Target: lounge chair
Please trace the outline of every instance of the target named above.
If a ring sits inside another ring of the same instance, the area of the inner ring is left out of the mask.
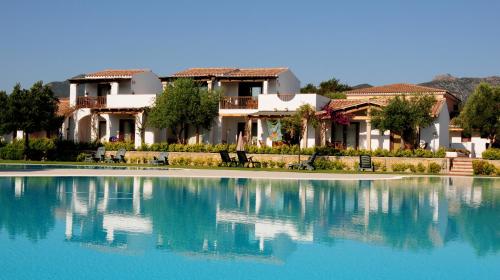
[[[290,169],[294,169],[295,168],[301,170],[306,170],[304,169],[311,170],[315,170],[315,168],[314,164],[317,157],[319,153],[317,151],[306,160],[299,163],[292,164],[288,164],[288,168]]]
[[[359,165],[358,170],[361,171],[370,170],[373,172],[375,171],[375,167],[371,159],[371,156],[369,155],[360,155],[359,158]]]
[[[239,163],[240,166],[247,167],[261,167],[261,163],[253,160],[253,157],[247,157],[247,155],[245,151],[237,151],[237,155]]]
[[[121,162],[126,163],[125,156],[126,150],[122,148],[117,151],[116,155],[111,155],[111,161],[115,163],[119,163]]]
[[[234,157],[233,158],[231,157],[230,156],[227,150],[219,151],[221,158],[222,161],[220,165],[223,166],[225,166],[224,165],[229,167],[233,166],[237,166],[238,164],[238,163]]]
[[[99,147],[95,153],[93,153],[85,158],[85,162],[101,162],[105,160],[105,147]]]
[[[151,164],[158,165],[169,165],[168,157],[168,153],[166,152],[160,152],[159,156],[158,157],[154,156],[152,162],[151,160]]]

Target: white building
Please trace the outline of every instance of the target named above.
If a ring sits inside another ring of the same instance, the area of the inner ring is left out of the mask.
[[[134,142],[136,147],[140,146],[143,140],[146,144],[151,144],[158,140],[159,135],[155,131],[144,126],[144,110],[152,105],[156,96],[163,90],[158,76],[149,70],[135,70],[108,70],[87,74],[83,77],[70,79],[70,91],[69,106],[71,110],[67,112],[63,127],[63,138],[80,142],[125,140]]]
[[[347,125],[340,125],[330,120],[325,120],[322,132],[322,138],[326,144],[330,144],[340,148],[366,149],[369,150],[380,148],[388,150],[396,150],[400,148],[401,136],[392,131],[386,131],[382,133],[378,130],[372,128],[371,121],[371,110],[375,108],[379,108],[387,105],[388,101],[396,96],[410,96],[416,94],[430,94],[435,97],[436,102],[432,108],[432,114],[435,118],[434,124],[420,130],[420,140],[424,141],[427,147],[434,151],[441,147],[448,148],[450,144],[449,127],[450,117],[450,113],[458,110],[459,99],[445,90],[408,84],[394,84],[387,85],[353,90],[346,92],[347,99],[337,99],[330,102],[329,106],[332,111],[340,114],[349,115],[351,122]]]
[[[316,110],[320,110],[329,102],[328,98],[314,94],[300,94],[300,82],[289,68],[192,68],[175,73],[170,76],[161,78],[163,86],[178,78],[190,78],[202,82],[210,89],[221,89],[223,94],[220,105],[219,115],[211,131],[205,131],[201,136],[200,143],[236,143],[240,131],[247,141],[260,146],[265,145],[271,146],[273,143],[269,137],[270,133],[267,120],[278,120],[295,112],[301,105],[309,104]],[[310,126],[307,139],[303,139],[302,146],[310,147],[318,144],[319,132]],[[196,143],[197,140],[193,129],[188,134],[190,143]]]

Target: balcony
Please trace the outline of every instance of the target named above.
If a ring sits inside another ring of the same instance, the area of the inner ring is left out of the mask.
[[[220,109],[257,109],[258,107],[258,100],[256,97],[248,96],[223,96],[220,102]]]
[[[77,97],[76,106],[78,108],[92,108],[90,109],[99,108],[105,108],[107,103],[107,96],[100,96],[96,97],[90,96],[84,96],[82,97]]]

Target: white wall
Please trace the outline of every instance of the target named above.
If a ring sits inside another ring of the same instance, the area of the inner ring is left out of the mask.
[[[259,95],[258,104],[258,110],[263,111],[274,111],[275,109],[278,111],[294,111],[298,109],[301,105],[307,104],[311,105],[315,110],[320,110],[330,101],[326,97],[315,94],[296,94],[292,99],[288,101],[284,101],[279,98],[277,94],[270,94],[266,95]]]
[[[441,111],[438,116],[430,126],[421,130],[421,135],[420,139],[428,143],[428,147],[433,151],[438,151],[439,147],[443,147],[448,148],[449,146],[449,122],[450,120],[448,111],[447,106],[442,106]],[[433,136],[436,132],[437,136]]]
[[[139,73],[132,76],[131,83],[131,87],[132,91],[135,95],[144,94],[149,95],[154,94],[158,94],[162,92],[162,84],[160,80],[157,75],[150,71]]]
[[[117,95],[107,95],[107,108],[139,108],[151,106],[153,104],[157,94],[140,94],[142,95],[134,94],[121,94]]]
[[[118,84],[118,93],[119,95],[126,94],[132,94],[132,80],[123,80],[125,81],[120,81]]]
[[[279,74],[277,81],[277,91],[282,94],[292,93],[296,93],[300,92],[300,82],[296,76],[289,70],[287,70]]]

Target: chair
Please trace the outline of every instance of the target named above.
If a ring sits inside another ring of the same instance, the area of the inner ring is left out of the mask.
[[[99,147],[95,153],[93,153],[85,158],[85,162],[101,162],[105,160],[105,147]]]
[[[359,158],[359,165],[358,170],[361,171],[370,170],[373,172],[375,171],[375,167],[371,159],[371,156],[369,155],[360,155]]]
[[[253,157],[247,157],[247,155],[245,151],[237,151],[237,155],[239,163],[239,165],[243,166],[244,167],[261,167],[261,163],[253,160]]]
[[[288,164],[288,168],[291,169],[298,168],[296,169],[302,170],[306,170],[304,169],[311,170],[315,170],[315,168],[314,164],[316,159],[319,154],[317,151],[306,160],[299,163],[292,164]]]
[[[111,161],[114,163],[119,163],[121,162],[126,163],[125,156],[126,150],[122,148],[117,151],[116,155],[111,155]]]
[[[159,156],[158,157],[154,156],[152,162],[151,160],[151,164],[158,165],[169,165],[168,157],[168,153],[166,152],[160,152]]]
[[[234,157],[232,159],[230,156],[227,150],[223,150],[219,152],[222,161],[220,165],[222,166],[224,165],[230,167],[234,165],[235,166],[239,165],[238,164],[238,163]]]

